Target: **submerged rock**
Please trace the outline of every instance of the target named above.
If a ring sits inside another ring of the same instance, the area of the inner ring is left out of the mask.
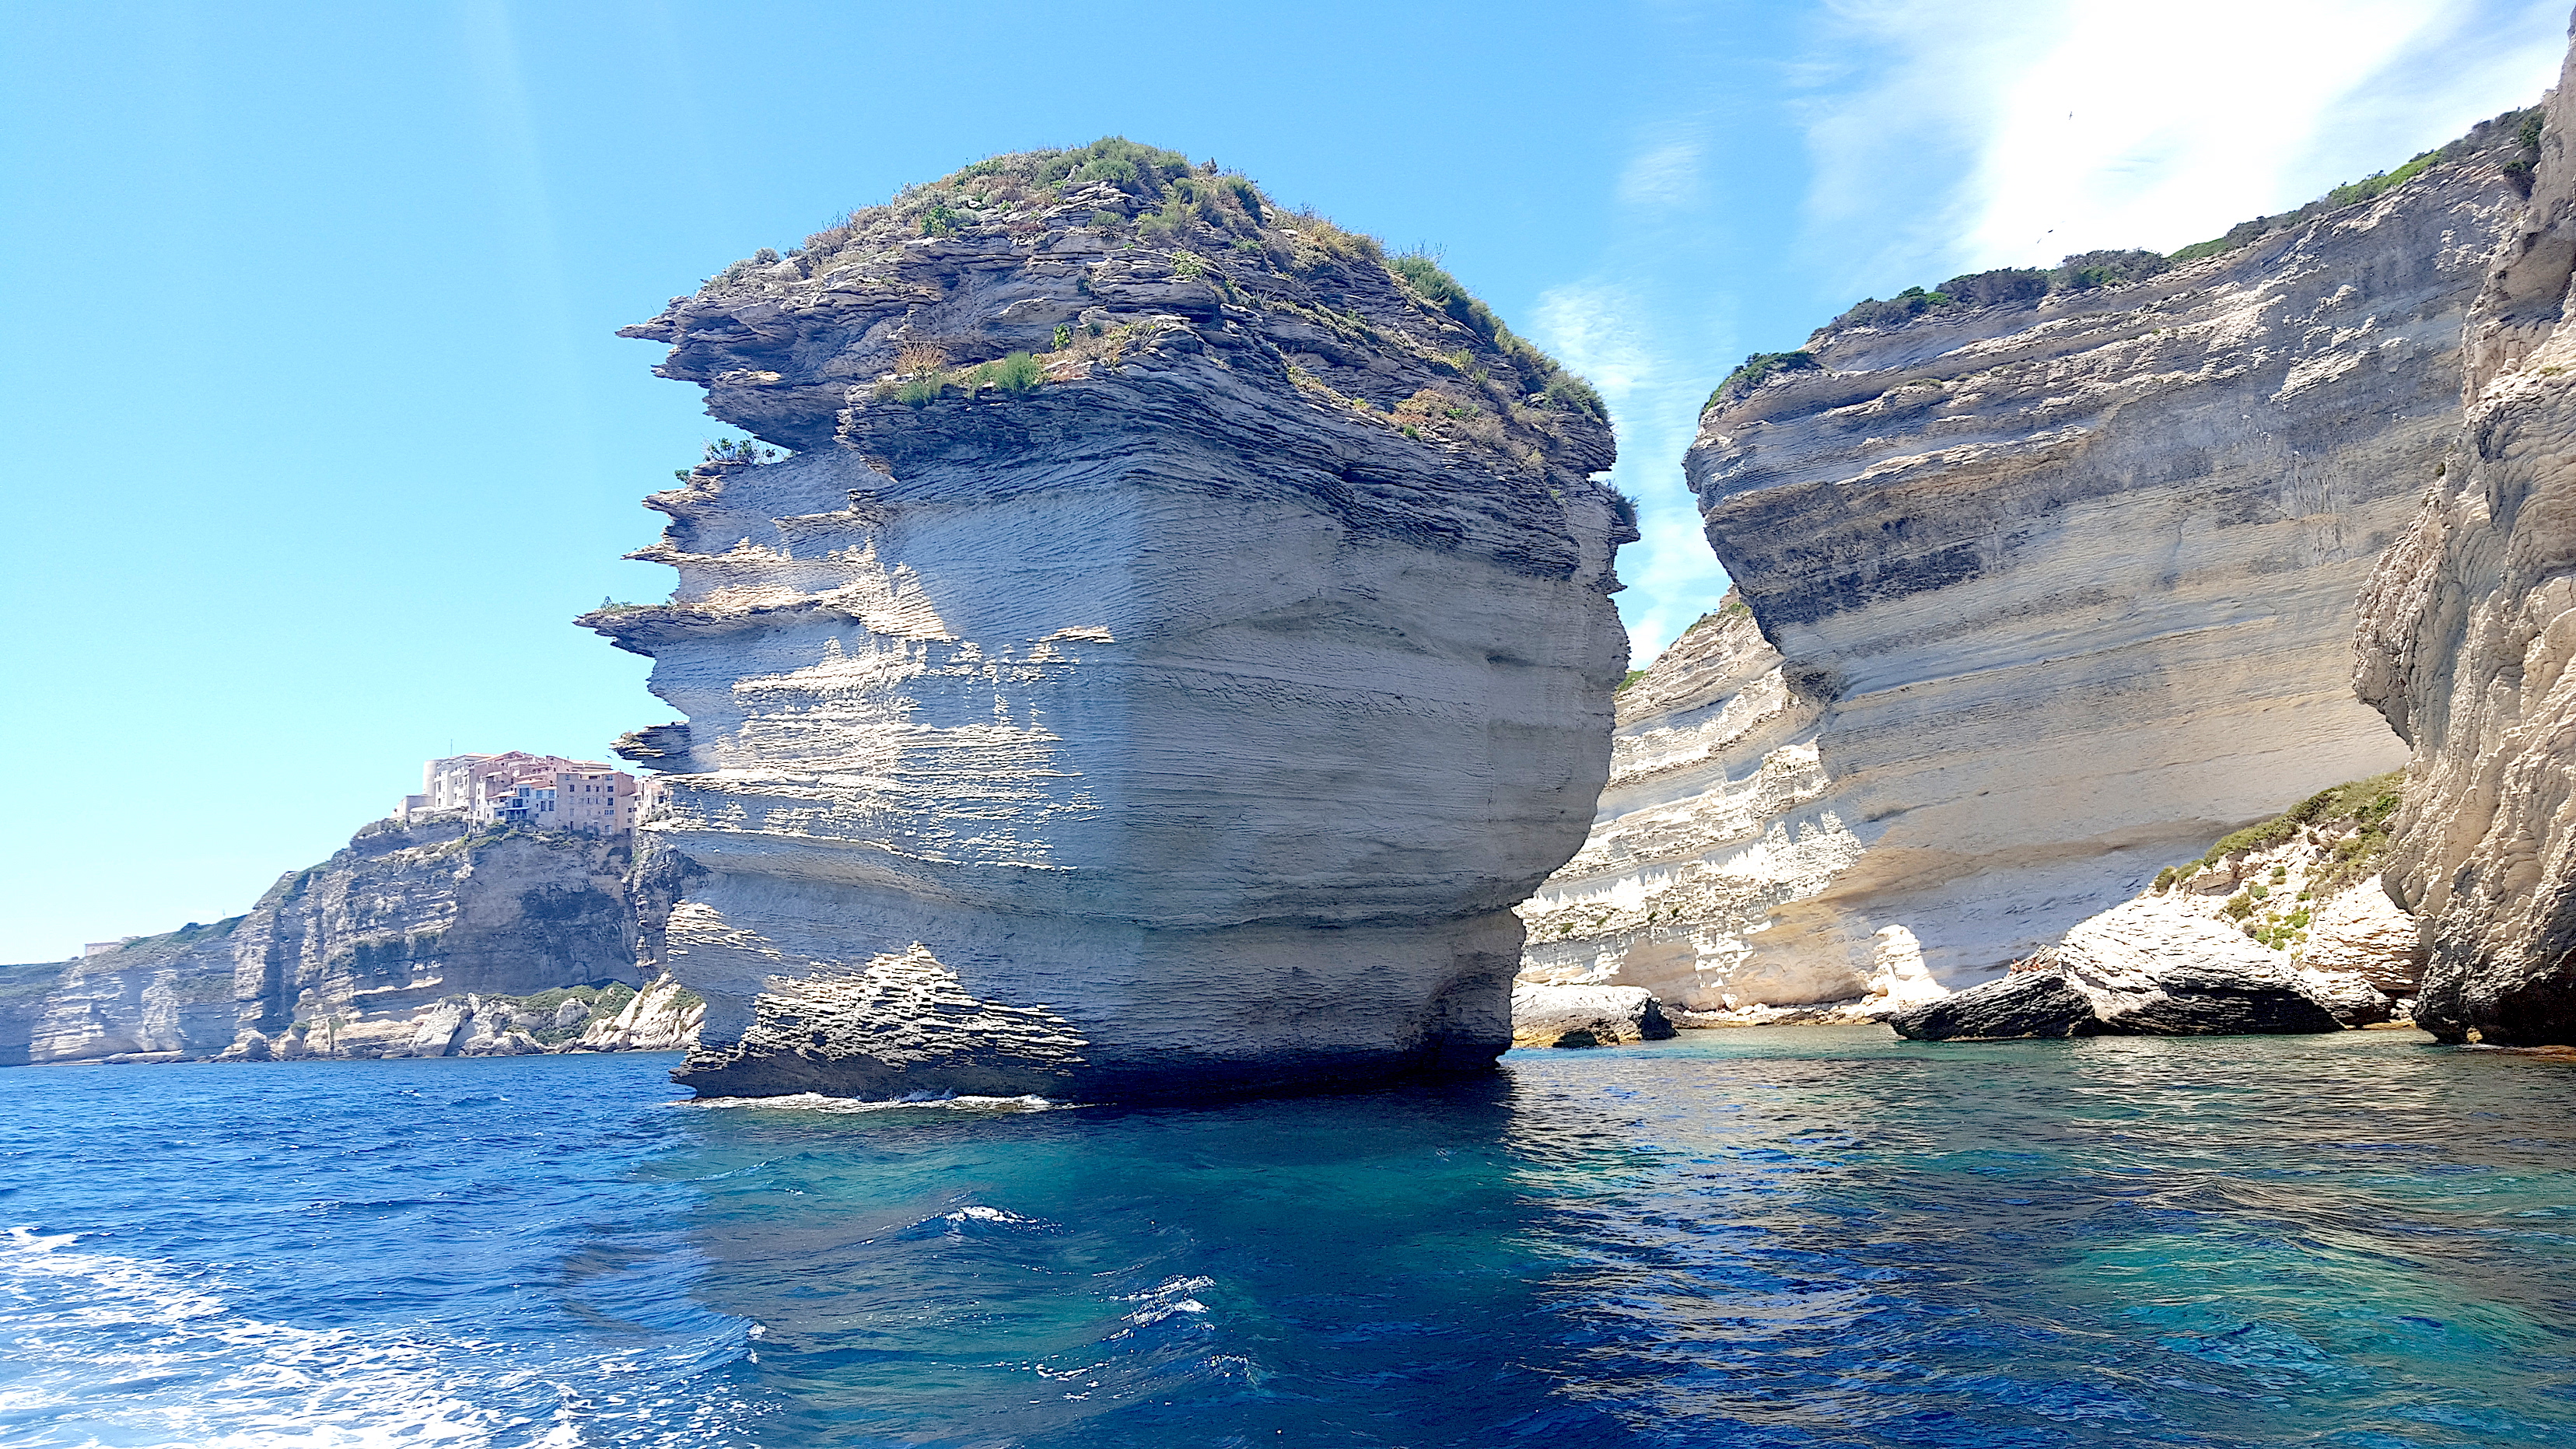
[[[671,343],[661,374],[704,385],[710,412],[798,455],[776,462],[730,450],[650,502],[673,520],[647,557],[680,571],[670,603],[603,609],[583,621],[655,662],[651,687],[689,718],[633,735],[622,752],[666,775],[670,807],[647,827],[704,869],[669,920],[670,969],[707,1000],[703,1040],[681,1078],[706,1093],[1177,1095],[1323,1086],[1488,1063],[1510,1040],[1508,992],[1523,933],[1510,907],[1578,846],[1606,768],[1612,693],[1625,667],[1611,553],[1634,534],[1624,503],[1593,478],[1613,457],[1600,404],[1431,265],[1274,207],[1245,181],[1116,141],[1079,152],[996,158],[819,235],[790,258],[744,262],[628,334]]]
[[[1640,765],[1658,728],[1676,767],[1610,791],[1579,863],[1541,893],[1559,921],[1597,900],[1614,909],[1531,953],[1531,966],[1579,965],[1697,1002],[1730,997],[1738,1008],[1860,996],[1899,944],[1942,986],[1970,986],[2144,887],[2157,868],[2307,792],[2396,766],[2403,748],[2346,687],[2355,594],[2374,558],[2403,527],[2454,430],[2461,328],[2487,252],[2518,212],[2516,120],[2488,124],[2402,185],[2195,258],[2075,257],[2061,275],[2001,272],[1848,314],[1793,354],[1755,360],[1713,397],[1687,465],[1714,546],[1778,664],[1761,673],[1750,640],[1731,646],[1730,678],[1638,732]]]
[[[2566,319],[2576,268],[2576,157],[2569,153],[2576,59],[2572,55],[2540,129],[2533,192],[2493,257],[2468,325],[2464,412],[2442,462],[2415,475],[2431,483],[2413,528],[2387,553],[2364,595],[2357,687],[2411,743],[2407,796],[2385,878],[2397,901],[2415,914],[2428,955],[2416,1023],[2443,1039],[2521,1046],[2576,1043],[2576,701],[2576,417],[2576,331]]]
[[[1565,1047],[1607,1046],[1670,1038],[1677,1033],[1654,997],[1639,987],[1582,985],[1539,985],[1515,984],[1510,1000],[1514,1046]]]

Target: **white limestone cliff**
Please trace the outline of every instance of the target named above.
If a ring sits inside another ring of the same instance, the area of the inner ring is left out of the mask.
[[[1519,979],[1530,984],[1607,984],[1644,988],[1685,1025],[1770,1024],[1788,1020],[1872,1020],[1939,993],[1901,927],[1886,931],[1864,969],[1826,958],[1754,960],[1750,940],[1778,907],[1820,892],[1859,857],[1859,840],[1829,805],[1812,809],[1828,788],[1815,743],[1821,709],[1792,693],[1747,607],[1732,593],[1619,693],[1610,775],[1584,847],[1518,908],[1529,929]]]
[[[1896,957],[1954,990],[1987,978],[2143,888],[2158,869],[2316,789],[2394,767],[2403,747],[2346,685],[2355,593],[2376,556],[2400,533],[2448,443],[2460,380],[2458,334],[2489,254],[2520,209],[2512,125],[2501,117],[2403,185],[2161,270],[2114,254],[2043,284],[2022,273],[1958,279],[1957,297],[1869,305],[1794,354],[1748,368],[1714,399],[1687,465],[1713,544],[1770,644],[1814,765],[1731,835],[1834,843],[1841,856],[1820,884],[1804,860],[1780,872],[1776,902],[1662,919],[1671,967],[1622,964],[1617,980],[1700,980],[1772,1009],[1856,995]],[[1591,847],[1635,829],[1624,806],[1599,821]],[[1639,821],[1690,814],[1678,796],[1639,807]],[[1728,793],[1749,781],[1750,749],[1727,768]],[[1580,966],[1533,951],[1533,968]],[[1561,875],[1548,893],[1594,888]]]
[[[422,815],[370,824],[321,865],[286,873],[246,915],[133,940],[116,950],[63,962],[0,967],[0,1064],[478,1054],[525,1037],[531,1049],[552,1049],[579,1035],[598,984],[642,980],[653,973],[661,919],[685,866],[666,860],[637,871],[623,841],[567,834],[469,829],[460,816]],[[583,992],[580,1020],[558,1021],[575,988]],[[543,1020],[522,1009],[530,999],[542,1002]]]
[[[2576,329],[2567,324],[2576,285],[2575,51],[2545,108],[2532,196],[2491,256],[2469,324],[2463,409],[2411,529],[2377,568],[2364,599],[2356,686],[2411,743],[2405,802],[2386,875],[2389,891],[2414,912],[2428,958],[2416,1022],[2444,1040],[2527,1046],[2576,1043],[2576,669],[2576,360]]]
[[[651,688],[689,718],[632,736],[626,754],[668,774],[670,809],[645,827],[705,870],[670,918],[670,969],[707,1001],[703,1040],[682,1077],[704,1092],[1139,1096],[1302,1088],[1485,1063],[1504,1047],[1522,927],[1509,908],[1578,846],[1606,765],[1611,694],[1626,664],[1610,558],[1633,529],[1602,484],[1612,445],[1596,401],[1430,266],[1272,206],[1246,183],[1140,147],[997,158],[836,227],[790,258],[743,263],[631,333],[673,345],[661,373],[705,385],[710,412],[798,454],[778,463],[719,459],[650,501],[673,521],[649,557],[679,570],[671,603],[601,610],[584,621],[655,661]]]

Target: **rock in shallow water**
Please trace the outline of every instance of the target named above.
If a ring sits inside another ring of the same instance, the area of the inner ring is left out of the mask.
[[[1615,1045],[1670,1038],[1676,1033],[1657,1000],[1642,988],[1623,986],[1516,984],[1510,997],[1514,1046],[1583,1047]]]
[[[1911,1039],[2323,1033],[2346,1026],[2324,996],[2348,997],[2353,1008],[2363,1009],[2353,987],[2386,1006],[2358,977],[2325,980],[2298,970],[2239,931],[2150,898],[2125,904],[2080,924],[2057,943],[2000,978],[1891,1017],[1893,1029]]]
[[[1522,937],[1510,907],[1578,845],[1606,767],[1611,694],[1626,664],[1610,556],[1634,531],[1596,474],[1613,454],[1598,403],[1431,269],[1390,267],[1372,245],[1145,154],[1132,183],[1046,186],[1047,157],[992,162],[944,196],[867,214],[785,263],[740,266],[632,333],[674,344],[662,374],[705,384],[711,412],[802,453],[782,463],[714,462],[652,502],[674,521],[650,557],[681,571],[671,604],[601,611],[585,621],[656,662],[651,687],[690,718],[636,737],[628,754],[667,774],[670,802],[647,826],[706,869],[669,921],[670,969],[707,1000],[702,1044],[681,1076],[708,1094],[1164,1096],[1324,1086],[1489,1062],[1510,1040],[1508,992]]]

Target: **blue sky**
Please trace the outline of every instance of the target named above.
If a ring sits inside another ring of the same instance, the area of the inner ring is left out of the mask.
[[[618,558],[657,532],[638,502],[717,433],[689,388],[650,376],[659,348],[610,335],[758,246],[790,247],[836,214],[984,155],[1121,133],[1246,170],[1274,196],[1403,245],[1426,243],[1509,320],[1595,379],[1611,402],[1649,537],[1621,559],[1639,662],[1717,599],[1725,580],[1701,539],[1677,467],[1704,394],[1746,351],[1787,347],[1858,296],[2102,245],[2174,247],[2405,159],[2554,81],[2566,15],[2557,5],[2443,0],[2136,5],[1966,3],[1349,5],[514,4],[14,6],[0,20],[12,82],[0,100],[0,248],[15,324],[0,383],[13,472],[0,721],[11,780],[0,838],[0,962],[62,957],[81,941],[230,915],[388,809],[434,753],[519,748],[598,757],[618,731],[670,717],[642,688],[645,666],[566,622],[604,597],[658,598],[666,571]]]

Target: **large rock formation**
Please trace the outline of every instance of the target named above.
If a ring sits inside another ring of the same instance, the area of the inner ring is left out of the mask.
[[[2254,225],[2168,262],[2144,253],[2074,257],[2058,273],[1986,273],[1848,314],[1798,353],[1754,359],[1715,396],[1687,465],[1715,549],[1781,660],[1776,683],[1747,679],[1742,697],[1779,691],[1782,728],[1733,754],[1709,808],[1725,815],[1757,772],[1813,750],[1813,769],[1731,836],[1832,846],[1844,861],[1818,881],[1818,848],[1779,852],[1778,902],[1745,927],[1723,913],[1641,979],[1697,975],[1695,999],[1857,998],[1902,955],[1951,988],[1975,983],[2141,888],[2157,869],[2317,788],[2394,767],[2403,749],[2346,683],[2355,594],[2374,557],[2401,532],[2453,429],[2460,328],[2489,252],[2520,207],[2517,117],[2503,118],[2394,177],[2338,194],[2360,199]],[[1764,855],[1746,846],[1740,901],[1760,898]],[[1679,793],[1650,808],[1686,814]]]
[[[710,412],[798,455],[719,458],[650,502],[673,520],[648,557],[680,571],[670,604],[606,609],[584,620],[655,663],[651,687],[689,719],[637,733],[624,752],[668,775],[671,808],[652,829],[704,868],[670,922],[672,969],[708,1000],[704,1044],[681,1076],[707,1093],[1152,1095],[1296,1088],[1485,1063],[1504,1047],[1522,927],[1509,908],[1578,846],[1607,765],[1611,696],[1625,665],[1611,554],[1633,531],[1620,500],[1592,479],[1613,457],[1597,398],[1507,331],[1435,266],[1275,208],[1246,182],[1156,151],[1108,141],[1084,151],[998,158],[852,218],[789,256],[743,262],[629,334],[672,344],[661,374],[704,385]]]
[[[2357,687],[2412,744],[2407,793],[2387,874],[2389,889],[2418,915],[2429,956],[2416,1022],[2445,1040],[2527,1045],[2576,1042],[2576,675],[2568,668],[2576,653],[2576,328],[2567,324],[2572,271],[2576,273],[2576,158],[2569,151],[2576,59],[2547,104],[2533,194],[2494,256],[2469,322],[2463,414],[2413,527],[2377,569],[2365,598]]]
[[[1942,994],[1901,925],[1881,931],[1866,978],[1856,986],[1847,962],[1779,956],[1748,970],[1749,940],[1778,906],[1819,892],[1859,856],[1860,841],[1831,808],[1801,813],[1828,790],[1814,737],[1819,708],[1792,692],[1748,608],[1732,593],[1619,692],[1610,776],[1584,847],[1519,908],[1529,930],[1520,980],[1534,985],[1609,984],[1642,988],[1670,1006],[1685,1025],[1762,1024],[1796,1020],[1870,1020]]]
[[[630,877],[629,848],[621,841],[573,834],[472,830],[456,815],[424,815],[370,824],[321,865],[285,874],[245,916],[135,940],[116,950],[70,961],[0,968],[0,1064],[311,1055],[461,1055],[478,1040],[463,1024],[479,1012],[488,1038],[541,1034],[549,1047],[581,1035],[552,1020],[514,1021],[527,999],[586,985],[640,981],[653,973],[636,948],[657,929],[680,866],[665,863],[641,889]]]

